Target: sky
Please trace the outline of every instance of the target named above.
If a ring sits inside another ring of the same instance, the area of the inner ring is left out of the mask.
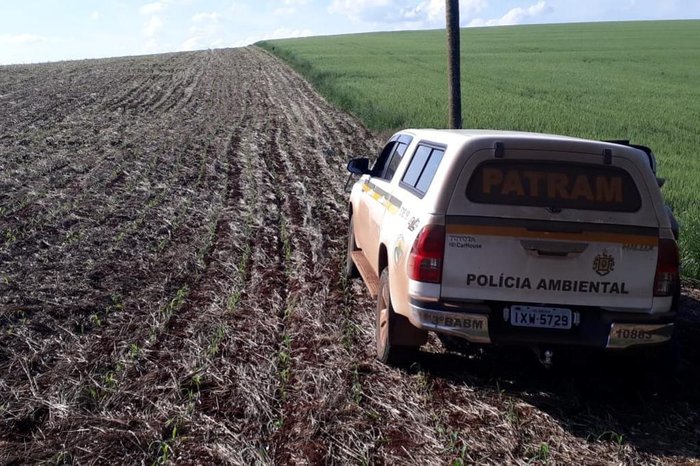
[[[31,63],[72,59],[108,57],[215,48],[245,46],[260,40],[377,31],[442,28],[445,24],[444,0],[156,0],[0,0],[0,64]],[[460,22],[463,27],[485,27],[502,25],[604,21],[678,19],[700,19],[700,0],[460,0]]]

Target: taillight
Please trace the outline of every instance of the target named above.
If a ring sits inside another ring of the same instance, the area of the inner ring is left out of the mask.
[[[444,226],[438,225],[427,225],[421,229],[412,247],[408,260],[408,267],[409,277],[413,280],[430,283],[440,283],[441,279],[445,242],[445,230]]]
[[[659,243],[657,264],[654,285],[654,296],[659,297],[663,297],[672,296],[679,284],[679,253],[677,245],[675,241],[671,239],[660,239]]]

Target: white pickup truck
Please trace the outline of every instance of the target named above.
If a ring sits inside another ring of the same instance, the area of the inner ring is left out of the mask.
[[[360,176],[350,194],[347,277],[362,276],[372,296],[377,296],[376,327],[377,359],[390,364],[410,361],[432,330],[440,336],[458,337],[474,344],[524,345],[535,348],[547,364],[555,348],[563,346],[614,349],[660,344],[671,340],[680,291],[679,260],[674,221],[662,199],[653,156],[650,150],[623,142],[603,142],[551,135],[483,130],[401,130],[391,138],[370,169],[368,158],[350,160],[347,170]]]

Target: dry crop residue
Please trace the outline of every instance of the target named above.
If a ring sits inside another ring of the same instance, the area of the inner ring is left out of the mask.
[[[584,373],[548,374],[522,352],[496,352],[468,357],[444,353],[434,339],[416,364],[404,370],[390,369],[373,360],[373,305],[358,282],[347,283],[341,275],[348,217],[344,165],[351,156],[376,153],[380,141],[356,120],[326,104],[297,74],[263,51],[251,48],[0,68],[0,368],[0,462],[107,463],[342,463],[431,464],[555,462],[559,463],[692,462],[700,456],[696,386],[685,379],[662,383],[649,371],[590,368]],[[697,352],[688,364],[697,371]]]

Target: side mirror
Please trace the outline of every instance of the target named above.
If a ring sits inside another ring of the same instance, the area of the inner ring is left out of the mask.
[[[352,174],[361,175],[370,174],[369,163],[369,158],[357,158],[349,161],[347,166],[347,170]]]

